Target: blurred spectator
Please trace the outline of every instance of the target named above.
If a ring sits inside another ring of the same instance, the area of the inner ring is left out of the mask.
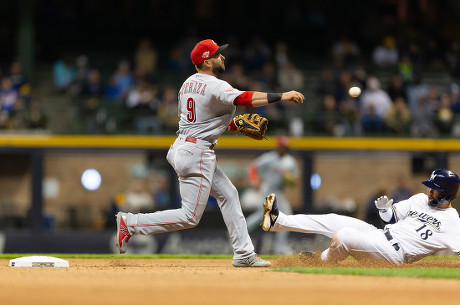
[[[388,87],[387,92],[390,97],[392,101],[394,101],[399,97],[405,98],[404,99],[407,104],[407,98],[406,87],[404,83],[404,79],[400,73],[394,73],[392,77],[390,85]]]
[[[22,66],[20,62],[21,61],[13,61],[10,68],[10,73],[9,77],[10,77],[12,84],[12,86],[18,90],[19,91],[23,85],[25,85],[28,83],[26,78],[22,71]]]
[[[133,79],[129,62],[125,60],[124,60],[119,63],[116,71],[114,75],[114,79],[115,85],[118,91],[120,100],[121,99],[125,99],[126,98],[129,91],[132,87],[134,82]]]
[[[414,74],[413,80],[413,84],[409,84],[407,87],[407,99],[409,107],[411,111],[412,112],[416,111],[417,106],[418,108],[419,99],[423,97],[424,98],[425,98],[430,95],[429,94],[430,88],[427,84],[422,81],[422,75],[418,72]]]
[[[335,129],[340,120],[339,114],[337,110],[337,101],[333,95],[325,95],[322,102],[320,109],[317,111],[317,115],[315,119],[315,123],[314,125],[316,130],[322,133],[329,135],[334,135]]]
[[[288,54],[288,47],[286,42],[282,41],[278,41],[276,44],[275,51],[275,58],[277,67],[281,68],[287,65],[290,61]]]
[[[99,97],[103,95],[104,91],[104,87],[101,81],[101,76],[99,70],[95,69],[91,69],[88,73],[87,79],[83,83],[83,85],[81,91],[81,95],[89,97]]]
[[[452,109],[455,114],[460,114],[460,86],[456,84],[452,84],[450,90],[450,97],[452,105]]]
[[[133,89],[129,91],[126,101],[126,105],[129,110],[133,120],[134,127],[137,133],[144,134],[153,133],[157,134],[161,132],[161,125],[157,115],[158,105],[159,107],[159,101],[156,97],[156,93],[150,85],[150,84],[143,80],[140,80]]]
[[[67,57],[63,59],[60,59],[55,62],[53,66],[54,85],[57,90],[62,93],[67,91],[73,82],[75,78],[75,69],[71,65]]]
[[[393,204],[397,203],[403,200],[405,200],[411,197],[412,195],[412,191],[406,184],[407,178],[401,175],[399,175],[396,180],[397,184],[397,186],[393,191],[391,195],[391,199],[393,199]]]
[[[437,130],[433,122],[434,120],[436,107],[431,103],[427,94],[418,96],[418,102],[416,107],[411,110],[412,117],[411,130],[411,135],[414,137],[437,137]]]
[[[156,68],[157,62],[157,52],[153,47],[149,38],[143,38],[140,42],[135,54],[135,68],[141,68],[148,76],[154,73]]]
[[[178,104],[177,97],[177,90],[171,87],[166,87],[163,91],[160,104],[158,110],[158,117],[161,123],[162,127],[165,132],[169,132],[173,133],[177,131],[179,119],[178,115],[177,102]]]
[[[289,62],[286,66],[282,67],[278,72],[278,78],[281,88],[290,88],[293,90],[297,90],[301,91],[304,87],[304,77],[302,72],[291,62]],[[283,90],[285,89],[280,89]]]
[[[11,80],[9,77],[4,77],[1,79],[0,96],[0,103],[1,111],[5,113],[8,117],[12,116],[13,112],[21,107],[20,103],[18,89],[14,88]]]
[[[22,107],[27,107],[30,101],[31,94],[32,92],[31,87],[26,77],[22,71],[22,64],[18,61],[14,61],[11,65],[10,69],[10,73],[9,77],[11,81],[13,87],[18,91],[19,97],[22,103]]]
[[[387,36],[382,39],[382,44],[377,46],[372,53],[372,57],[373,61],[377,66],[382,67],[395,67],[398,63],[399,57],[399,53],[396,44],[396,40],[391,36]]]
[[[105,87],[104,91],[104,95],[107,99],[112,101],[117,100],[121,100],[119,87],[117,86],[115,76],[113,75],[111,76],[110,76],[109,80]]]
[[[336,90],[336,99],[340,102],[348,98],[348,90],[355,85],[354,82],[353,75],[350,71],[346,70],[342,70],[339,74],[339,77]]]
[[[409,56],[405,54],[406,55],[401,56],[401,59],[398,64],[398,69],[399,73],[402,75],[405,84],[412,84],[414,80],[414,74],[415,72],[413,64]]]
[[[80,119],[85,125],[85,131],[91,133],[98,133],[103,123],[102,120],[99,116],[101,107],[101,97],[103,96],[104,90],[103,84],[101,83],[101,79],[100,72],[96,69],[91,69],[89,73],[86,81],[81,89],[80,96],[82,98],[77,100],[79,108],[80,114]]]
[[[315,90],[317,94],[321,95],[332,94],[336,99],[340,99],[340,97],[337,91],[338,84],[335,78],[334,70],[327,68],[321,70],[321,76]]]
[[[242,64],[238,63],[234,64],[233,64],[227,73],[223,74],[222,78],[233,86],[238,88],[242,88],[239,90],[245,91],[249,90],[249,88],[253,87],[252,84],[252,80],[247,76],[246,75],[245,70]]]
[[[385,123],[391,132],[398,135],[405,135],[409,134],[410,128],[411,118],[411,114],[409,109],[403,97],[398,96],[391,106],[385,117]]]
[[[288,121],[286,117],[285,109],[287,109],[280,103],[273,103],[271,104],[266,106],[266,116],[269,120],[270,128],[274,133],[274,134],[281,133],[285,133],[287,132],[287,128],[286,121]]]
[[[428,86],[428,95],[429,103],[431,103],[436,109],[440,107],[441,101],[440,103],[440,98],[441,98],[438,92],[438,88],[434,86]]]
[[[365,65],[357,65],[359,66],[355,66],[353,73],[353,74],[354,79],[357,85],[358,83],[362,90],[366,89],[366,82],[368,75],[368,74],[364,66]]]
[[[445,55],[445,60],[447,64],[449,70],[452,76],[455,80],[459,80],[460,78],[460,42],[457,38],[450,43],[450,46]]]
[[[126,104],[129,109],[145,109],[152,110],[157,108],[154,108],[155,96],[154,92],[148,82],[144,80],[142,80],[137,83],[135,87],[129,91],[126,101]]]
[[[353,41],[346,35],[342,35],[340,39],[333,44],[331,52],[334,60],[337,66],[342,66],[343,63],[347,64],[356,62],[360,54],[360,50],[357,44]]]
[[[363,93],[360,99],[361,107],[361,117],[363,129],[364,132],[369,132],[373,133],[378,132],[382,132],[384,124],[384,118],[391,106],[391,100],[389,96],[385,91],[380,88],[380,81],[374,76],[369,76],[367,80],[367,89]]]
[[[72,86],[72,93],[76,95],[82,94],[81,93],[82,89],[85,83],[86,83],[91,70],[89,67],[89,63],[88,58],[86,55],[81,55],[76,58],[76,66],[75,77]]]
[[[275,65],[269,62],[268,62],[263,66],[262,71],[262,73],[258,75],[257,80],[259,84],[260,90],[260,91],[267,92],[278,91],[279,84],[277,78]]]
[[[339,105],[339,112],[341,116],[341,120],[340,124],[336,126],[335,131],[335,136],[361,136],[362,132],[359,109],[355,100],[351,99],[343,100]]]
[[[437,111],[435,118],[435,123],[438,129],[440,134],[446,136],[451,135],[452,129],[455,122],[454,118],[454,114],[452,110],[451,99],[449,93],[445,93],[441,95],[440,103],[440,107]]]
[[[246,63],[247,68],[256,71],[260,71],[264,65],[269,59],[271,54],[271,51],[267,44],[260,38],[254,38],[244,51],[245,65]]]
[[[28,129],[46,129],[47,127],[48,119],[46,114],[43,110],[41,106],[40,100],[37,95],[32,95],[32,97],[29,106],[25,111],[23,118],[24,122],[24,127]]]

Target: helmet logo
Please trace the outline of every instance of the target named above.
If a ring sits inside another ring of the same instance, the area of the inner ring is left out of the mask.
[[[203,53],[202,58],[208,58],[210,53],[211,52],[207,51]]]

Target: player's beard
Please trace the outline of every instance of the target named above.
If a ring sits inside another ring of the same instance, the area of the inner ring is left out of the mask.
[[[220,64],[215,64],[213,63],[212,67],[212,71],[214,75],[218,75],[223,73],[224,71],[225,73],[225,66],[223,62]]]

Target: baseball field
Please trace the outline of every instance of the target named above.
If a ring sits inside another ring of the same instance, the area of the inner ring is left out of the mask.
[[[0,255],[0,304],[67,304],[215,304],[219,305],[232,304],[419,304],[458,304],[460,295],[460,259],[432,257],[413,264],[396,267],[359,263],[351,258],[336,266],[323,264],[315,257],[302,259],[298,256],[278,257],[267,257],[274,265],[270,268],[235,268],[231,266],[231,256],[135,256],[53,255],[69,260],[70,268],[23,268],[9,267],[9,259],[24,255]]]

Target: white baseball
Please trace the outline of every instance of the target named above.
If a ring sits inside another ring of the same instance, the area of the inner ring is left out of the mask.
[[[355,87],[351,87],[348,92],[350,96],[354,97],[358,97],[361,93],[361,89],[359,87],[353,86]]]

